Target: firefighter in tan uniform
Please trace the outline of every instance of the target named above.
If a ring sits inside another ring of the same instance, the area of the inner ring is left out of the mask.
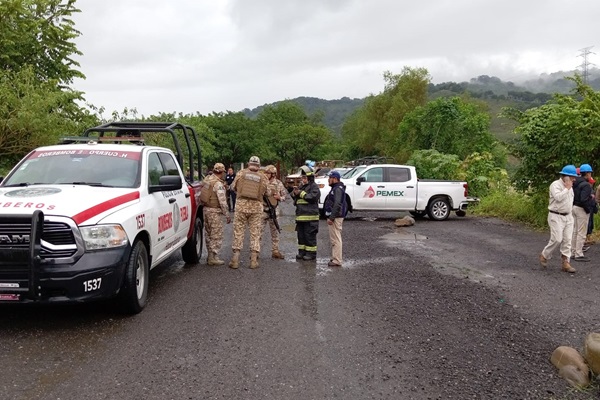
[[[286,200],[287,190],[281,181],[276,177],[277,173],[277,168],[273,165],[268,165],[265,169],[265,173],[269,181],[267,193],[267,199],[275,209],[277,217],[279,217],[280,213],[278,206],[279,203]],[[277,259],[284,259],[285,257],[281,253],[279,249],[280,233],[276,227],[274,222],[269,215],[269,210],[265,204],[264,220],[263,225],[263,232],[268,223],[271,234],[271,240],[272,258]]]
[[[235,211],[233,231],[233,244],[232,244],[233,256],[228,266],[235,269],[239,267],[239,261],[240,253],[243,247],[246,225],[249,227],[250,235],[250,243],[251,257],[250,268],[254,269],[258,267],[258,257],[260,250],[260,243],[262,230],[263,206],[263,197],[267,190],[268,179],[259,171],[260,165],[260,159],[254,155],[249,159],[248,167],[237,173],[236,177],[231,186],[232,190],[236,191],[237,197],[235,207]]]
[[[225,215],[227,224],[231,223],[231,218],[229,214],[226,198],[226,191],[223,178],[224,178],[225,166],[221,163],[216,163],[213,168],[212,174],[206,177],[204,186],[201,192],[201,201],[204,205],[203,209],[204,221],[204,226],[206,234],[206,244],[208,255],[207,260],[207,264],[211,266],[223,265],[224,261],[219,258],[219,253],[222,246],[224,229],[223,218]]]

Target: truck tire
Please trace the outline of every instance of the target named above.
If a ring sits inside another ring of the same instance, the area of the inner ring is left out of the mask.
[[[185,244],[182,248],[182,257],[184,261],[189,264],[196,264],[200,263],[201,258],[202,254],[203,244],[203,221],[198,215],[195,220],[194,229],[192,235]]]
[[[431,220],[438,221],[446,220],[449,216],[451,211],[449,203],[447,199],[442,197],[438,197],[431,199],[427,211],[428,215]]]
[[[148,252],[143,241],[137,239],[133,245],[129,260],[126,267],[124,281],[119,296],[119,302],[123,311],[128,314],[136,314],[142,311],[146,304],[148,293],[149,271],[149,261]]]

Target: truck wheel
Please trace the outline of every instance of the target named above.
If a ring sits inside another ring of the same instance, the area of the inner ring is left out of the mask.
[[[192,235],[185,244],[182,248],[182,257],[185,262],[189,264],[196,264],[200,263],[201,258],[202,254],[203,244],[203,220],[197,216],[195,221],[194,228]]]
[[[142,311],[146,304],[148,292],[149,270],[148,252],[144,243],[139,240],[135,240],[128,263],[126,267],[124,280],[120,293],[120,304],[124,312],[131,314],[136,314]]]
[[[450,206],[448,200],[442,197],[438,197],[431,200],[427,211],[428,215],[431,220],[440,221],[444,220],[448,218],[450,214]]]

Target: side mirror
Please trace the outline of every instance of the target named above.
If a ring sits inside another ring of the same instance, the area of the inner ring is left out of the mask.
[[[151,185],[149,188],[149,192],[152,193],[162,191],[169,191],[180,190],[182,187],[182,178],[178,175],[168,175],[159,177],[159,185]]]
[[[363,176],[356,178],[356,185],[360,185],[362,183],[360,182],[365,182],[366,180],[364,176]]]

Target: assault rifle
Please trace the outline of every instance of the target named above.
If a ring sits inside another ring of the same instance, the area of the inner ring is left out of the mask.
[[[274,225],[278,231],[278,232],[282,232],[280,227],[277,218],[275,205],[274,207],[269,200],[269,199],[266,194],[263,197],[265,203],[268,209],[269,218],[273,220]]]

